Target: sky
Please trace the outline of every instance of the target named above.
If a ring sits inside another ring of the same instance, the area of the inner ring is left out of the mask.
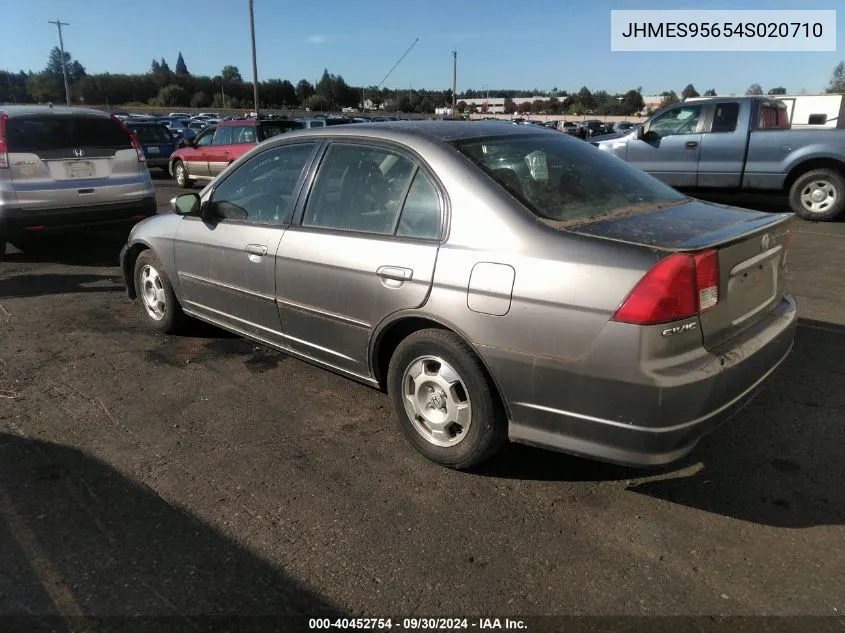
[[[389,88],[451,89],[453,49],[458,53],[458,93],[466,89],[577,90],[582,86],[614,93],[642,86],[644,95],[682,89],[690,82],[701,92],[713,87],[720,94],[744,93],[750,84],[759,83],[764,90],[781,85],[791,92],[823,92],[837,63],[845,58],[845,5],[840,0],[782,1],[778,0],[712,1],[533,0],[528,4],[505,0],[389,0],[297,2],[282,0],[254,0],[258,77],[316,81],[325,67],[352,85],[378,85],[410,45],[419,39],[407,56],[383,84]],[[91,73],[143,73],[149,69],[152,59],[164,57],[172,69],[180,50],[192,75],[216,75],[227,64],[236,65],[246,80],[252,76],[249,30],[248,0],[134,0],[0,0],[0,12],[5,26],[0,43],[0,69],[38,71],[45,67],[50,49],[58,44],[57,28],[47,20],[62,19],[65,49]],[[610,52],[610,9],[686,9],[840,9],[837,18],[837,52]]]

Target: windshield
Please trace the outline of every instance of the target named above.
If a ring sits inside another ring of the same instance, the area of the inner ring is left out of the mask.
[[[155,144],[168,144],[172,143],[172,138],[170,133],[167,128],[161,125],[145,125],[143,126],[130,126],[130,127],[141,145]]]
[[[37,116],[8,118],[6,133],[9,152],[31,152],[66,149],[96,147],[123,149],[131,149],[132,145],[129,135],[119,122],[111,118],[62,115],[64,116]]]
[[[305,128],[304,124],[297,121],[287,120],[280,120],[276,121],[264,121],[260,124],[264,140],[293,130]]]
[[[564,135],[538,134],[527,136],[505,136],[454,142],[455,147],[538,216],[544,219],[573,224],[597,220],[615,215],[645,212],[689,202],[689,198],[616,157],[591,145]]]

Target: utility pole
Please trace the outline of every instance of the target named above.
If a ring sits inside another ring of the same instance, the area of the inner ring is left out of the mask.
[[[71,106],[71,101],[69,85],[65,59],[62,34],[62,26],[69,26],[69,23],[63,23],[58,17],[56,21],[48,21],[48,23],[55,24],[58,29],[60,43],[61,61],[66,97],[67,106]]]
[[[453,68],[452,97],[452,116],[455,117],[456,107],[456,88],[457,66],[457,51],[453,49],[452,53],[453,59]]]
[[[252,56],[253,76],[254,105],[256,116],[258,119],[259,111],[259,102],[258,81],[257,64],[255,38],[254,19],[253,0],[248,0],[250,24]]]

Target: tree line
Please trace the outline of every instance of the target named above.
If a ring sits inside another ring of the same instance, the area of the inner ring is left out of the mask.
[[[175,108],[183,107],[221,109],[254,107],[252,82],[245,82],[237,66],[227,65],[215,77],[192,75],[180,51],[172,70],[165,58],[152,60],[149,71],[142,74],[87,73],[84,66],[66,50],[64,55],[73,105],[146,105]],[[365,103],[372,107],[404,112],[431,113],[438,107],[451,106],[452,90],[393,90],[379,86],[350,86],[343,77],[325,70],[315,84],[303,78],[294,84],[291,80],[272,78],[258,83],[260,108],[293,109],[309,108],[314,111],[338,111],[344,108],[363,108]],[[571,94],[553,87],[552,91],[484,90],[468,89],[458,95],[457,109],[461,112],[483,112],[485,107],[468,104],[464,99],[504,98],[506,113],[629,115],[643,112],[645,108],[641,87],[620,94],[611,94],[602,90],[592,92],[586,86]],[[0,103],[64,103],[65,97],[61,51],[55,46],[49,54],[45,68],[39,72],[11,72],[0,69]],[[672,90],[662,92],[660,107],[688,98],[701,96],[691,82],[679,94]],[[845,62],[840,62],[835,68],[827,89],[829,93],[845,93]],[[749,95],[764,95],[762,87],[755,82],[745,92]],[[768,95],[785,94],[786,88],[779,86],[767,90]],[[515,104],[514,98],[536,97],[530,102]],[[704,96],[717,95],[714,88],[704,91]]]

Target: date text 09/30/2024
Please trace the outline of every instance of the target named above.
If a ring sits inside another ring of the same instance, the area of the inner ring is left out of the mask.
[[[310,618],[308,624],[309,630],[393,630],[422,631],[427,630],[438,631],[477,630],[528,630],[527,624],[523,620],[508,618],[483,617],[479,618]]]

